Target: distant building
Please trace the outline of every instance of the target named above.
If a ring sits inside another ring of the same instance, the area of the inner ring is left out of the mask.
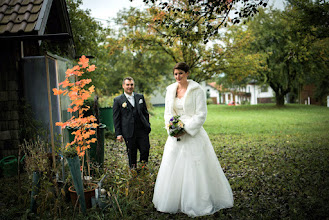
[[[321,100],[315,96],[315,90],[316,88],[314,84],[310,84],[308,85],[304,85],[301,90],[300,93],[300,101],[299,99],[300,104],[310,105],[312,104],[317,105],[321,105]]]
[[[200,83],[205,93],[205,96],[212,101],[213,104],[228,104],[232,101],[237,104],[252,104],[252,105],[264,103],[271,103],[275,102],[274,99],[275,95],[270,86],[264,85],[261,86],[251,82],[244,87],[236,88],[223,88],[222,85],[219,85],[214,82],[207,83],[204,81]],[[165,91],[158,91],[157,89],[151,97],[151,103],[155,106],[164,106],[165,100]]]
[[[214,104],[228,104],[232,101],[237,104],[251,104],[253,105],[263,103],[273,103],[275,95],[273,91],[270,87],[266,85],[260,86],[253,83],[249,83],[246,87],[232,88],[223,88],[222,85],[217,85],[216,82],[210,82],[212,83],[203,84],[205,92],[208,93],[210,99],[212,99]]]
[[[203,86],[203,87],[206,93],[207,98],[212,100],[213,104],[220,104],[221,102],[220,92],[221,90],[221,85],[217,85],[216,82],[206,83],[204,82],[200,84]]]

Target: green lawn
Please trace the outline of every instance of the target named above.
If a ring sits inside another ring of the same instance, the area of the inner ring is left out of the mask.
[[[211,216],[201,217],[197,219],[329,219],[329,108],[316,106],[290,105],[280,108],[270,105],[244,106],[223,106],[209,105],[207,118],[204,127],[208,133],[223,169],[231,185],[234,195],[235,203],[233,208],[222,210]],[[161,160],[163,149],[167,134],[164,128],[163,113],[164,107],[153,107],[151,119],[152,131],[150,137],[151,145],[150,160],[147,170],[136,176],[128,170],[125,146],[117,143],[110,139],[106,139],[106,161],[105,168],[108,174],[107,178],[103,181],[103,186],[111,195],[108,208],[104,210],[92,209],[88,211],[88,219],[187,219],[187,215],[181,214],[172,215],[157,212],[154,208],[152,202],[154,183]],[[18,193],[15,178],[8,179],[2,178],[0,186],[2,198],[0,200],[0,218],[12,219],[17,216],[21,215],[35,219],[36,215],[26,214],[29,205],[28,196],[20,203],[15,199]],[[69,202],[61,203],[62,211],[61,215],[63,219],[86,219],[86,216],[77,213]],[[40,219],[53,218],[54,210],[44,210]],[[49,198],[44,201],[52,203]],[[8,199],[8,195],[15,196]],[[26,183],[24,189],[29,187]],[[44,197],[40,196],[41,202]]]
[[[281,109],[273,105],[241,106],[223,106],[209,105],[207,119],[204,126],[209,135],[217,135],[221,134],[234,135],[254,135],[263,134],[267,135],[280,134],[300,135],[305,134],[315,134],[327,132],[325,128],[329,129],[329,109],[324,107],[299,105],[287,105]],[[153,117],[151,117],[152,129],[152,135],[156,136],[167,133],[160,128],[164,126],[163,115],[164,107],[157,107],[152,110]]]
[[[294,105],[287,105],[282,108],[278,108],[273,105],[243,106],[223,106],[209,105],[207,119],[204,126],[213,144],[216,153],[234,191],[235,205],[232,209],[222,211],[214,216],[204,218],[239,219],[322,219],[329,218],[329,108],[316,106]],[[153,111],[154,115],[151,119],[153,131],[151,135],[152,139],[162,144],[157,147],[162,149],[166,134],[163,128],[163,114],[164,108],[155,108]],[[155,148],[155,152],[162,152]]]

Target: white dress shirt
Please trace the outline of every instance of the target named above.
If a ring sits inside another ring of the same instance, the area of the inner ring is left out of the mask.
[[[124,93],[130,103],[133,107],[135,106],[134,93],[131,94],[133,95],[129,95],[126,93]]]

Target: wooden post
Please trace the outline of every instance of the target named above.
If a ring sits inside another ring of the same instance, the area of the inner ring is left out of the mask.
[[[50,127],[51,143],[52,151],[53,167],[54,171],[56,168],[55,152],[54,135],[54,130],[53,126],[52,111],[51,95],[50,80],[49,71],[48,58],[49,58],[46,54],[45,57],[45,61],[47,81],[47,85],[48,99],[49,115]]]

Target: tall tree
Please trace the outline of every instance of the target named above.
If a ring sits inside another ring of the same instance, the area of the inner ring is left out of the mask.
[[[107,36],[112,34],[112,31],[108,28],[103,28],[99,22],[92,18],[90,14],[90,10],[84,10],[80,8],[83,0],[66,0],[72,29],[76,52],[77,56],[79,57],[83,55],[95,57],[90,61],[97,66],[96,72],[84,74],[84,77],[92,79],[92,84],[95,85],[97,93],[101,93],[105,89],[107,85],[104,83],[104,79],[107,77],[108,61],[107,51],[105,45]]]
[[[310,25],[306,27],[304,26],[307,22],[311,25],[311,21],[304,21],[311,16],[304,15],[305,11],[301,12],[301,9],[293,5],[289,5],[283,12],[275,10],[266,11],[260,10],[259,14],[247,24],[248,28],[244,31],[239,30],[238,26],[231,28],[227,35],[229,39],[226,44],[230,48],[226,55],[232,54],[233,60],[227,59],[228,66],[225,77],[220,80],[233,85],[242,85],[251,79],[255,79],[260,83],[268,83],[276,93],[276,104],[281,107],[284,103],[284,98],[287,93],[298,93],[298,89],[304,84],[308,84],[312,83],[316,85],[316,95],[320,98],[328,94],[329,77],[327,73],[328,69],[328,38],[323,38],[323,34],[319,29],[323,29],[324,25],[320,25],[320,27]],[[251,60],[261,65],[252,65],[252,62],[247,66],[248,57],[253,54],[258,54],[259,57],[253,57]],[[239,65],[245,66],[246,70],[235,67],[235,63]],[[243,36],[243,41],[237,40],[239,35]],[[244,61],[238,59],[242,55]],[[265,59],[265,65],[262,63]]]
[[[224,59],[225,61],[223,69],[223,74],[218,77],[218,83],[226,87],[232,88],[239,87],[244,87],[252,80],[267,70],[266,59],[267,56],[265,52],[259,51],[254,53],[252,46],[252,42],[255,41],[255,37],[250,30],[246,29],[246,25],[240,25],[233,25],[229,27],[224,36],[223,41],[225,45]]]
[[[191,68],[191,78],[197,81],[202,81],[210,78],[216,73],[221,72],[222,62],[223,62],[222,55],[223,50],[221,45],[214,43],[211,47],[204,44],[202,36],[199,36],[191,34],[190,37],[183,37],[182,35],[178,35],[173,38],[169,38],[161,33],[172,34],[172,31],[177,31],[170,26],[162,22],[162,18],[165,13],[158,8],[154,7],[146,11],[142,11],[132,8],[128,11],[122,12],[116,22],[122,26],[122,37],[127,43],[132,50],[137,50],[141,49],[147,51],[157,51],[161,53],[164,53],[171,57],[173,63],[185,61]],[[191,22],[195,21],[195,17],[188,16],[182,13],[177,12],[172,16],[176,16],[177,19],[182,18],[187,19]],[[183,27],[179,30],[185,36],[192,32]],[[206,29],[206,26],[200,24],[198,28],[200,32]]]
[[[298,27],[301,32],[308,32],[313,34],[316,38],[323,39],[329,37],[329,2],[325,0],[317,0],[313,1],[307,0],[288,0],[291,6],[292,6],[290,10],[292,10],[297,13],[290,13],[291,18],[298,20]]]
[[[110,67],[108,70],[108,75],[112,76],[105,80],[109,86],[107,89],[107,93],[115,93],[122,89],[121,84],[123,78],[129,76],[133,77],[136,83],[136,91],[148,94],[152,94],[156,88],[162,90],[165,86],[165,79],[169,76],[172,71],[173,63],[168,55],[155,50],[151,50],[147,51],[140,47],[131,47],[130,42],[126,40],[124,36],[119,36],[116,34],[108,37],[106,46],[109,58]],[[118,33],[125,34],[120,32]]]
[[[310,84],[315,84],[315,98],[319,100],[322,105],[325,105],[327,101],[326,98],[329,94],[329,38],[325,38],[323,39],[317,39],[312,45],[310,50],[310,54],[306,70],[307,72],[306,76],[303,83],[307,85]]]
[[[98,22],[93,18],[92,18],[90,14],[90,10],[84,10],[80,8],[81,4],[82,4],[82,0],[66,0],[73,34],[74,41],[76,48],[76,53],[78,56],[85,55],[89,55],[98,56],[99,52],[99,47],[102,42],[105,42],[106,37],[106,33],[105,29],[101,26],[100,22]]]
[[[125,77],[130,76],[134,78],[136,85],[136,92],[142,92],[147,94],[151,94],[154,92],[155,88],[160,89],[164,89],[165,85],[166,78],[171,75],[171,70],[173,65],[170,59],[166,54],[160,53],[156,51],[150,51],[136,50],[132,51],[126,48],[125,44],[121,44],[122,48],[121,50],[116,50],[111,54],[110,59],[111,67],[108,74],[113,76],[107,79],[107,84],[111,86],[108,87],[110,93],[114,93],[122,89],[121,87],[122,79]],[[110,43],[119,43],[119,40],[114,40]],[[113,48],[109,42],[108,49]]]
[[[327,102],[325,97],[329,95],[329,77],[328,70],[329,50],[328,52],[329,44],[329,2],[322,0],[313,1],[303,0],[295,1],[297,0],[289,0],[291,7],[287,8],[286,13],[294,24],[292,26],[293,32],[298,33],[302,39],[310,39],[307,53],[307,59],[303,68],[305,73],[305,77],[301,84],[311,84],[315,85],[315,96],[323,105]]]
[[[248,24],[248,27],[255,37],[255,41],[252,44],[256,52],[263,52],[267,53],[266,63],[269,68],[261,73],[257,78],[257,79],[269,84],[275,93],[277,106],[284,106],[284,96],[295,88],[296,88],[303,78],[304,74],[303,67],[307,58],[308,50],[309,45],[312,39],[311,38],[305,39],[300,34],[293,31],[293,23],[285,13],[277,10],[273,10],[265,12],[264,10],[260,10],[259,14]]]

